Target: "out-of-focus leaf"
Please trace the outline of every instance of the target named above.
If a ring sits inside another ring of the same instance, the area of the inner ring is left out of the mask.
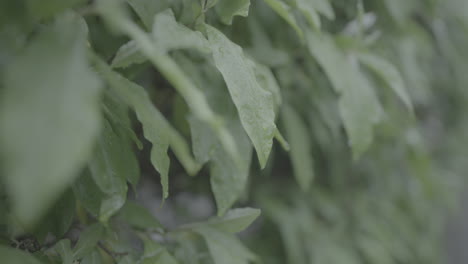
[[[49,18],[58,13],[65,11],[66,9],[74,7],[81,4],[85,4],[87,0],[47,0],[47,2],[31,0],[25,0],[26,4],[30,14],[37,19]],[[24,1],[19,1],[22,2]]]
[[[169,0],[159,0],[155,1],[149,0],[125,0],[134,10],[138,15],[148,30],[152,28],[154,20],[155,15],[159,12],[169,7]]]
[[[117,192],[111,194],[107,196],[102,200],[99,212],[99,220],[103,223],[107,223],[107,222],[111,216],[112,216],[120,210],[124,204],[126,200],[126,193],[124,192]]]
[[[318,12],[322,14],[326,17],[331,20],[335,19],[335,14],[331,5],[330,0],[312,0],[313,4],[313,6],[316,10]]]
[[[311,152],[311,142],[310,140],[311,136],[306,126],[296,111],[290,105],[284,105],[282,112],[282,119],[286,132],[286,136],[290,146],[290,154],[295,178],[302,190],[307,191],[314,177],[313,158]]]
[[[71,184],[88,158],[99,129],[100,116],[98,105],[100,83],[95,74],[88,69],[86,58],[86,26],[83,21],[70,14],[65,14],[53,25],[40,32],[30,43],[23,53],[14,60],[4,75],[4,88],[0,105],[0,137],[1,151],[5,157],[4,166],[4,179],[12,202],[14,213],[25,226],[31,226],[64,190]]]
[[[252,61],[246,58],[239,46],[232,42],[223,34],[207,24],[206,29],[208,37],[213,53],[214,60],[216,66],[223,76],[233,101],[237,108],[241,122],[247,134],[251,140],[256,150],[259,161],[262,168],[264,167],[270,153],[272,145],[272,140],[277,129],[274,121],[275,117],[273,97],[271,93],[265,90],[259,85],[255,75],[254,65]]]
[[[52,250],[55,250],[60,256],[63,264],[72,264],[73,262],[73,254],[71,248],[71,243],[69,239],[63,239],[59,241],[53,246]]]
[[[136,203],[131,201],[127,201],[120,211],[119,213],[119,217],[134,228],[145,230],[149,229],[152,230],[158,229],[163,227],[159,222],[147,209],[140,205]]]
[[[82,258],[80,264],[101,264],[102,262],[101,255],[100,255],[98,250],[93,250],[93,251]],[[120,262],[118,263],[120,264]]]
[[[134,40],[130,40],[130,41],[120,47],[112,61],[111,66],[114,68],[125,68],[131,65],[135,64],[139,64],[144,62],[147,60],[139,50],[139,48],[137,44]]]
[[[79,239],[73,250],[73,259],[78,259],[82,258],[94,250],[97,244],[104,234],[104,228],[100,223],[96,223],[86,228],[82,233],[81,231]]]
[[[209,47],[208,42],[201,32],[194,31],[177,22],[171,9],[168,9],[156,15],[154,21],[152,34],[154,41],[159,45],[157,46],[165,51],[190,48],[198,50],[205,53],[209,52]]]
[[[219,230],[226,232],[233,233],[237,233],[247,228],[260,214],[262,210],[251,208],[237,208],[230,210],[222,217],[215,218],[207,222],[207,224]]]
[[[118,29],[132,38],[137,42],[140,47],[141,52],[152,62],[182,96],[195,116],[212,128],[216,136],[220,141],[224,149],[235,159],[238,165],[242,162],[237,158],[239,155],[235,143],[232,136],[222,124],[219,118],[211,109],[203,94],[183,72],[173,59],[166,54],[157,44],[153,43],[152,39],[134,23],[126,17],[120,6],[115,1],[101,0],[97,8],[109,24]]]
[[[168,193],[168,179],[169,159],[167,155],[167,150],[170,144],[172,149],[186,170],[191,175],[195,174],[200,169],[200,165],[191,157],[189,148],[186,142],[180,134],[174,129],[170,125],[167,121],[152,103],[145,89],[137,84],[130,81],[119,74],[111,70],[107,64],[96,58],[96,65],[98,70],[120,98],[127,104],[133,108],[139,120],[143,126],[143,131],[145,136],[153,145],[151,152],[151,161],[156,170],[160,173],[161,179],[161,183],[163,190],[163,197],[167,199]]]
[[[297,7],[303,14],[312,28],[318,30],[320,29],[321,25],[320,17],[316,9],[315,10],[314,2],[316,1],[304,0],[294,0]]]
[[[141,260],[139,261],[143,264],[176,264],[179,262],[167,251],[168,250],[156,242],[148,238],[144,237],[143,239],[144,245],[144,254]]]
[[[403,80],[398,70],[389,62],[383,58],[371,53],[358,53],[357,55],[360,61],[378,76],[386,82],[389,87],[391,87],[404,103],[411,112],[413,108],[410,97],[407,91]]]
[[[242,244],[234,235],[220,231],[216,229],[209,227],[197,227],[194,231],[201,235],[204,239],[208,247],[211,256],[215,264],[247,264],[251,261],[255,261],[256,256],[247,249]]]
[[[59,198],[50,210],[47,213],[38,224],[34,233],[38,240],[41,241],[46,237],[49,232],[53,234],[54,236],[59,238],[63,236],[70,227],[73,221],[75,214],[75,207],[76,201],[72,191],[69,189]]]
[[[358,158],[371,144],[373,137],[373,127],[380,119],[382,114],[382,110],[379,102],[367,79],[362,73],[354,57],[347,57],[337,46],[333,39],[327,35],[323,34],[308,33],[308,46],[310,51],[324,70],[333,86],[336,91],[340,94],[339,105],[340,114],[349,139],[349,144],[352,149],[354,158]]]
[[[0,245],[0,253],[1,259],[3,263],[14,264],[40,264],[41,262],[39,261],[31,255],[27,253],[24,251],[7,246],[4,246]]]
[[[291,8],[289,5],[280,0],[262,0],[266,3],[281,17],[295,30],[300,39],[303,39],[304,35],[303,31],[301,29],[298,24]]]
[[[96,184],[90,174],[89,170],[85,170],[81,176],[77,179],[73,185],[73,191],[76,198],[85,209],[89,212],[95,217],[98,217],[102,201],[107,197],[100,189]]]
[[[231,25],[233,20],[234,16],[241,16],[245,17],[248,16],[250,4],[250,0],[219,0],[215,8],[216,11],[221,20],[224,24]]]

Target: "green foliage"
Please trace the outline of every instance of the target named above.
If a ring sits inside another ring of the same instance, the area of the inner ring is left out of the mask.
[[[0,263],[45,263],[89,264],[108,263],[217,264],[280,263],[301,264],[408,263],[442,263],[444,258],[438,249],[445,216],[464,183],[465,162],[468,126],[464,118],[467,102],[468,22],[461,0],[408,1],[332,0],[75,0],[61,1],[5,0],[0,3]]]

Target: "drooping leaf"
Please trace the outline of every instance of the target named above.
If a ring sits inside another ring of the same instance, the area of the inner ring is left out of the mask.
[[[120,211],[118,216],[127,223],[133,227],[138,229],[145,230],[154,230],[159,229],[163,227],[159,222],[147,209],[140,205],[136,203],[131,201],[127,201]]]
[[[333,39],[327,35],[323,34],[308,33],[308,46],[310,51],[324,70],[337,93],[340,93],[339,105],[339,109],[342,120],[349,139],[349,144],[352,149],[354,158],[358,158],[371,144],[373,137],[373,127],[380,119],[382,112],[380,104],[369,82],[360,70],[358,65],[353,57],[346,56],[343,51],[339,49]]]
[[[308,190],[314,177],[313,158],[311,154],[311,144],[310,140],[311,136],[306,126],[296,111],[290,105],[284,105],[282,111],[282,121],[283,121],[287,139],[290,145],[290,154],[295,178],[302,190]]]
[[[188,145],[181,135],[174,129],[170,125],[167,121],[152,103],[145,89],[142,87],[132,82],[110,69],[108,65],[96,58],[96,65],[98,70],[109,84],[115,91],[118,96],[128,105],[133,108],[139,120],[143,126],[143,131],[145,136],[153,145],[151,152],[151,161],[156,170],[160,173],[161,179],[161,184],[163,188],[163,196],[165,199],[168,195],[168,179],[169,159],[167,155],[167,151],[170,146],[184,167],[191,176],[199,170],[200,166],[197,162],[192,159]]]
[[[262,0],[266,3],[281,17],[293,28],[301,40],[302,38],[303,40],[304,35],[303,31],[301,29],[298,24],[290,6],[281,0]]]
[[[237,233],[242,231],[248,227],[260,214],[262,210],[251,208],[235,208],[237,209],[232,209],[226,212],[226,214],[222,217],[214,218],[206,223],[219,230],[226,232],[233,233]]]
[[[148,30],[152,28],[154,20],[155,15],[159,12],[169,7],[169,1],[167,0],[150,1],[146,0],[125,0],[134,10],[138,15]]]
[[[98,104],[100,82],[87,66],[86,55],[86,26],[83,21],[70,14],[65,14],[53,25],[40,32],[8,68],[4,75],[4,90],[0,105],[0,142],[2,152],[5,156],[4,171],[4,180],[12,200],[14,213],[22,223],[28,226],[34,223],[63,191],[71,184],[88,158],[99,129],[100,118]]]
[[[106,194],[102,192],[100,188],[96,184],[93,179],[88,169],[86,169],[82,174],[75,182],[72,187],[74,194],[76,198],[80,203],[89,213],[95,217],[98,217],[102,201],[106,198]]]
[[[141,52],[152,62],[182,96],[195,116],[212,128],[216,136],[220,141],[223,147],[236,161],[239,165],[242,162],[236,158],[239,156],[234,140],[226,129],[220,122],[219,118],[211,109],[203,94],[183,72],[173,59],[166,54],[148,35],[136,26],[133,22],[129,20],[116,2],[107,0],[99,1],[98,10],[111,26],[119,29],[137,42],[140,47]]]
[[[191,49],[195,49],[205,53],[209,52],[209,46],[207,40],[200,32],[192,30],[177,22],[171,9],[168,9],[155,16],[152,31],[152,35],[154,40],[158,45],[159,48],[165,51],[190,48]]]
[[[86,228],[80,235],[79,239],[77,243],[73,249],[73,259],[78,259],[82,258],[94,250],[99,240],[103,238],[104,232],[104,228],[100,223],[96,223]]]
[[[215,8],[216,11],[221,20],[224,24],[231,25],[233,20],[234,16],[240,16],[247,17],[249,12],[250,2],[250,0],[219,0]]]
[[[220,231],[216,229],[209,227],[197,227],[194,231],[200,234],[204,239],[208,247],[211,256],[215,264],[247,264],[251,261],[255,261],[256,256],[247,249],[234,235]]]
[[[277,115],[278,111],[278,110],[282,103],[282,99],[279,85],[271,69],[261,64],[257,63],[255,65],[255,72],[257,80],[261,87],[269,91],[273,95],[275,112]]]
[[[222,119],[224,124],[228,130],[234,137],[237,143],[237,148],[243,155],[236,158],[240,163],[230,156],[220,144],[212,129],[193,116],[189,116],[189,121],[192,140],[193,150],[195,157],[201,164],[210,161],[210,179],[211,185],[215,198],[218,210],[218,215],[224,214],[243,193],[245,189],[247,181],[251,159],[252,146],[239,120],[236,109],[228,93],[223,89],[218,89],[224,86],[222,77],[211,64],[196,64],[182,56],[177,56],[177,61],[188,75],[201,87],[213,110],[217,112]]]
[[[388,86],[394,90],[394,91],[400,98],[409,110],[412,111],[413,108],[410,97],[405,87],[403,79],[400,74],[396,67],[389,62],[383,58],[371,53],[358,53],[357,55],[359,60],[367,67],[386,82]]]
[[[39,261],[30,254],[29,254],[24,251],[10,247],[11,246],[4,246],[0,245],[0,253],[1,259],[3,263],[14,264],[41,264],[41,262]]]
[[[223,76],[233,101],[237,108],[241,122],[245,130],[256,150],[259,161],[262,168],[264,167],[270,153],[272,145],[272,140],[276,131],[273,97],[271,93],[263,89],[259,84],[255,75],[254,65],[252,61],[246,58],[239,46],[232,42],[223,34],[207,24],[206,29],[208,37],[213,53],[214,60],[216,66]]]

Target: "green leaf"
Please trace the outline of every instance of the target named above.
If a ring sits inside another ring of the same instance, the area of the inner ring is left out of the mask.
[[[131,201],[127,201],[120,211],[119,214],[120,219],[121,219],[133,227],[138,229],[145,230],[150,230],[163,229],[163,226],[159,222],[147,209],[140,205],[136,203]]]
[[[104,230],[103,226],[99,223],[95,223],[84,230],[80,235],[79,239],[77,243],[73,249],[73,259],[78,259],[82,258],[93,251],[97,244],[104,234]]]
[[[200,32],[192,30],[177,22],[171,9],[168,9],[156,15],[154,21],[152,33],[153,39],[157,44],[159,48],[167,52],[171,50],[186,49],[190,48],[198,50],[205,53],[209,53],[209,45],[206,39]]]
[[[334,41],[330,36],[323,34],[308,33],[308,46],[311,53],[316,59],[325,72],[337,93],[340,95],[339,104],[339,109],[342,120],[349,139],[349,144],[352,149],[354,158],[357,159],[371,144],[373,137],[373,126],[380,120],[382,113],[382,109],[369,82],[359,69],[354,57],[346,56],[343,51],[339,49]]]
[[[31,255],[27,253],[24,251],[7,246],[4,246],[0,245],[0,254],[2,263],[15,264],[40,264],[41,262],[36,259]]]
[[[297,7],[303,14],[307,20],[307,21],[313,29],[320,30],[321,26],[320,16],[314,6],[315,1],[305,0],[294,0]]]
[[[237,233],[242,231],[248,227],[260,214],[262,210],[251,208],[238,208],[236,209],[232,209],[227,212],[223,217],[219,217],[208,221],[207,224],[219,230],[230,233]]]
[[[104,198],[101,202],[101,204],[99,212],[99,221],[103,223],[107,223],[110,217],[112,216],[120,210],[124,204],[126,200],[126,193],[121,192],[117,192],[109,195]]]
[[[169,159],[167,152],[169,145],[186,170],[191,175],[195,174],[200,169],[200,165],[191,157],[189,148],[185,140],[167,121],[157,109],[153,105],[146,90],[142,87],[132,82],[110,69],[108,65],[96,58],[96,66],[99,72],[102,76],[109,84],[120,98],[128,105],[133,108],[137,116],[138,120],[142,123],[144,135],[153,145],[151,152],[151,161],[156,170],[161,174],[161,184],[163,188],[163,197],[167,199],[168,193],[168,181]]]
[[[383,80],[387,83],[388,86],[394,90],[394,91],[400,98],[409,110],[412,112],[413,108],[410,97],[405,87],[404,81],[396,67],[389,62],[385,59],[377,55],[369,53],[361,53],[363,52],[357,54],[358,59],[367,67]]]
[[[216,136],[220,141],[224,149],[235,159],[237,164],[242,163],[237,158],[239,155],[233,139],[225,127],[221,124],[220,119],[211,109],[203,94],[183,72],[173,59],[166,54],[157,44],[153,42],[151,38],[129,19],[126,16],[119,5],[115,1],[107,0],[102,0],[98,2],[97,9],[110,25],[118,29],[123,33],[129,36],[137,42],[141,51],[158,69],[161,73],[174,87],[184,99],[195,116],[212,128]]]
[[[102,134],[97,143],[97,148],[94,157],[90,160],[89,165],[91,175],[97,185],[103,193],[110,195],[117,193],[127,193],[127,188],[125,171],[125,161],[123,158],[122,145],[121,138],[116,134],[111,126],[110,122],[105,119],[104,118]]]
[[[103,263],[99,251],[95,249],[90,253],[83,257],[81,261],[80,260],[80,264],[101,264]]]
[[[286,132],[286,136],[290,146],[290,154],[292,162],[293,170],[296,180],[303,191],[308,190],[314,177],[313,158],[311,152],[311,136],[309,131],[297,112],[289,105],[284,105],[282,112],[282,119]]]
[[[278,110],[282,103],[282,99],[279,85],[271,69],[261,64],[257,63],[255,65],[255,74],[258,82],[262,88],[270,92],[273,96],[274,106],[276,115],[278,112]]]
[[[326,17],[331,20],[335,19],[335,14],[329,0],[312,0],[313,4],[312,4],[316,11],[322,14]]]
[[[46,237],[49,232],[58,238],[62,237],[69,229],[74,219],[75,213],[75,207],[76,201],[72,191],[69,189],[60,197],[53,206],[42,219],[39,224],[38,224],[34,233],[36,237],[39,241],[43,241]]]
[[[176,264],[179,262],[167,251],[168,250],[156,242],[148,238],[144,237],[143,236],[144,250],[144,254],[141,260],[139,261],[143,264]]]
[[[215,8],[216,11],[221,20],[224,24],[231,25],[233,20],[234,16],[240,16],[247,17],[249,12],[250,2],[250,0],[219,0]]]
[[[63,264],[73,264],[73,256],[71,248],[71,243],[69,239],[63,239],[59,241],[53,246],[52,250],[55,250],[60,256]]]
[[[98,217],[102,201],[107,197],[96,184],[90,174],[89,170],[87,168],[82,174],[75,182],[72,187],[74,194],[76,198],[85,209],[95,217]]]
[[[49,18],[58,13],[65,11],[65,10],[76,6],[81,4],[85,4],[87,0],[47,0],[47,2],[32,0],[26,0],[27,6],[32,16],[34,16],[36,19]]]
[[[58,19],[55,24],[42,30],[31,40],[29,45],[12,63],[4,74],[4,89],[0,103],[0,139],[1,151],[5,157],[4,162],[4,178],[12,203],[14,213],[26,227],[32,225],[73,181],[80,171],[91,153],[94,140],[99,131],[100,117],[98,104],[100,83],[97,77],[87,66],[86,39],[86,26],[83,21],[70,14],[66,14]]]
[[[251,140],[256,150],[259,161],[262,168],[264,167],[270,153],[272,145],[272,140],[276,131],[273,96],[270,92],[263,89],[259,84],[256,78],[253,62],[245,57],[240,47],[231,41],[219,31],[207,24],[206,29],[208,37],[213,53],[214,60],[216,66],[223,76],[233,101],[237,108],[241,122],[247,134]]]
[[[304,34],[300,27],[299,26],[296,20],[291,7],[287,4],[280,0],[262,0],[266,3],[281,17],[294,29],[301,40],[304,38]]]
[[[251,261],[255,261],[256,256],[243,246],[241,242],[233,235],[228,233],[222,232],[216,229],[208,227],[199,227],[193,230],[201,235],[204,239],[207,245],[213,260],[215,264],[247,264]]]
[[[111,66],[111,67],[116,68],[125,68],[134,64],[139,64],[144,62],[147,61],[147,60],[139,50],[139,46],[138,45],[134,40],[130,40],[130,41],[120,47],[112,61]]]
[[[151,29],[153,25],[155,15],[169,6],[169,0],[159,0],[155,1],[151,0],[125,0],[134,10],[138,15],[147,29]]]

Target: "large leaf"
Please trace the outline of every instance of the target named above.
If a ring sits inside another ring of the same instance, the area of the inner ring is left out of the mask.
[[[305,191],[309,189],[310,184],[314,178],[313,159],[311,152],[311,136],[306,126],[296,111],[290,105],[284,105],[282,111],[282,119],[286,132],[286,137],[290,145],[290,155],[291,157],[294,175],[301,189]]]
[[[241,48],[237,45],[229,40],[226,36],[216,29],[207,24],[206,29],[208,37],[213,53],[214,60],[216,66],[223,76],[233,101],[237,108],[241,122],[247,134],[251,140],[256,150],[259,161],[262,168],[264,167],[268,158],[272,145],[272,140],[277,130],[274,120],[275,118],[273,98],[272,94],[261,87],[256,79],[254,65],[252,61],[246,58]]]
[[[168,181],[169,159],[167,151],[170,146],[189,174],[193,175],[200,169],[200,165],[192,159],[188,145],[181,135],[172,127],[152,103],[146,90],[142,87],[130,81],[119,74],[111,70],[108,65],[96,58],[96,65],[98,70],[109,84],[115,91],[118,96],[127,104],[133,108],[139,120],[143,126],[143,131],[145,136],[153,145],[151,152],[151,160],[154,167],[160,173],[164,199],[168,196]]]
[[[231,25],[233,20],[234,16],[241,16],[245,17],[248,16],[250,4],[250,0],[219,0],[219,1],[215,7],[215,9],[221,20],[224,24]]]
[[[4,246],[0,245],[0,255],[2,263],[15,264],[40,264],[41,262],[36,259],[31,255],[21,250],[13,248],[8,246]]]
[[[323,34],[308,33],[308,46],[310,51],[324,70],[337,93],[340,95],[339,104],[340,114],[349,139],[349,144],[352,148],[354,157],[357,158],[370,146],[373,138],[373,125],[377,123],[380,119],[382,114],[382,110],[379,102],[367,79],[360,70],[355,58],[351,56],[346,56],[330,36]]]
[[[214,264],[247,264],[251,261],[255,261],[256,256],[247,249],[242,244],[234,235],[220,231],[216,229],[209,227],[199,227],[193,230],[200,234],[204,238],[214,262]]]
[[[54,25],[46,28],[31,40],[30,44],[8,68],[4,75],[4,89],[0,105],[0,138],[1,150],[4,156],[4,180],[12,202],[14,212],[20,221],[27,226],[31,225],[73,181],[88,158],[99,129],[100,118],[98,104],[100,82],[88,68],[86,58],[86,26],[83,21],[70,14],[66,14],[56,21]]]
[[[383,58],[377,55],[370,53],[358,53],[358,57],[360,61],[378,76],[384,80],[390,88],[392,88],[404,103],[411,112],[413,108],[410,97],[407,91],[402,77],[396,67],[389,62]]]

